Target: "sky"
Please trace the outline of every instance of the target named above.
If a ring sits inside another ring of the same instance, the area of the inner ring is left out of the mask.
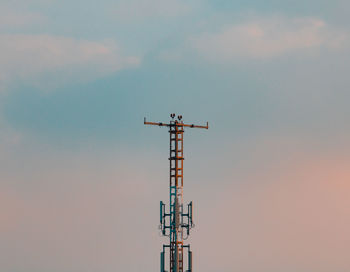
[[[185,133],[184,198],[186,202],[193,201],[195,226],[189,240],[193,253],[195,271],[250,272],[350,272],[349,252],[350,248],[350,80],[350,2],[343,0],[276,1],[176,0],[69,0],[0,0],[0,270],[6,272],[66,272],[159,271],[159,253],[167,238],[159,237],[159,200],[168,201],[168,137],[166,129],[144,126],[143,119],[166,122],[170,113],[182,114],[186,123],[209,124],[209,130],[187,129]]]

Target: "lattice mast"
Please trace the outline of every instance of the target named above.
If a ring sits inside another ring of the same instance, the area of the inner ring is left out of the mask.
[[[169,158],[170,168],[170,182],[169,186],[170,202],[168,212],[166,212],[165,205],[161,200],[160,205],[160,227],[163,236],[168,236],[170,241],[168,245],[163,245],[163,250],[161,253],[161,272],[167,272],[166,267],[166,259],[168,259],[170,272],[184,272],[184,267],[186,263],[188,268],[185,272],[192,272],[192,252],[189,244],[185,245],[184,242],[188,237],[190,233],[190,229],[194,227],[192,212],[192,201],[187,206],[187,211],[185,211],[183,201],[183,135],[185,127],[194,128],[199,128],[208,129],[208,121],[206,126],[202,126],[191,124],[184,124],[180,115],[175,120],[175,114],[170,114],[171,119],[169,123],[162,123],[148,122],[144,118],[144,124],[149,125],[164,126],[169,128],[170,142],[170,154]],[[184,258],[185,252],[187,249],[187,262]],[[169,254],[166,256],[166,251]]]

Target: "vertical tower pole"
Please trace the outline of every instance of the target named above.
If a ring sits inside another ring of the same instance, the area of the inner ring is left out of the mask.
[[[184,161],[183,152],[183,136],[184,130],[181,122],[175,121],[170,122],[169,132],[170,136],[170,155],[169,159],[170,163],[170,215],[171,219],[170,252],[171,250],[170,259],[170,271],[179,272],[183,272],[183,235],[181,215],[183,210],[183,159]]]

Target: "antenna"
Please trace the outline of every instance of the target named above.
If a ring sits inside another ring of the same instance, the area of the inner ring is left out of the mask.
[[[183,138],[184,128],[198,128],[207,129],[209,128],[208,123],[204,126],[183,123],[182,119],[182,115],[178,115],[177,119],[175,119],[175,112],[169,115],[171,119],[169,123],[153,122],[147,122],[145,117],[144,120],[144,124],[162,127],[164,126],[169,128],[170,140],[170,154],[169,158],[170,166],[170,182],[169,187],[170,203],[168,213],[166,210],[166,206],[161,200],[160,205],[160,228],[163,236],[169,236],[169,244],[163,245],[163,250],[160,255],[160,260],[161,272],[169,272],[165,269],[166,267],[165,260],[168,259],[169,263],[170,272],[184,272],[184,253],[187,252],[187,268],[186,272],[192,272],[192,252],[189,244],[185,245],[184,242],[188,237],[190,233],[190,229],[194,228],[192,208],[193,206],[192,202],[189,203],[185,212],[183,201],[183,163],[184,159],[183,154]]]

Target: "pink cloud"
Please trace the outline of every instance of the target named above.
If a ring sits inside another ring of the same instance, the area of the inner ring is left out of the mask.
[[[279,17],[277,18],[261,18],[245,23],[228,26],[216,33],[205,33],[197,36],[190,39],[191,46],[202,56],[214,61],[229,61],[240,57],[259,58],[269,58],[279,56],[294,51],[324,47],[333,49],[341,47],[347,38],[347,33],[327,25],[324,21],[316,18],[301,18],[291,19]]]
[[[20,10],[7,7],[6,4],[0,4],[0,28],[4,28],[9,29],[7,28],[27,27],[28,25],[32,25],[45,22],[46,21],[46,17],[39,13],[35,13],[27,11]]]
[[[0,64],[0,83],[5,84],[17,80],[21,80],[29,82],[33,84],[49,86],[74,81],[84,81],[94,79],[108,75],[122,69],[138,66],[140,62],[139,57],[129,56],[124,56],[118,46],[113,41],[104,41],[100,42],[81,40],[71,38],[46,35],[28,35],[2,34],[0,37],[0,57],[2,60]]]
[[[138,21],[152,18],[156,17],[159,18],[173,17],[180,16],[186,14],[190,12],[191,8],[188,1],[176,0],[136,0],[138,1],[132,0],[126,0],[117,2],[114,14],[117,20],[128,21]]]

